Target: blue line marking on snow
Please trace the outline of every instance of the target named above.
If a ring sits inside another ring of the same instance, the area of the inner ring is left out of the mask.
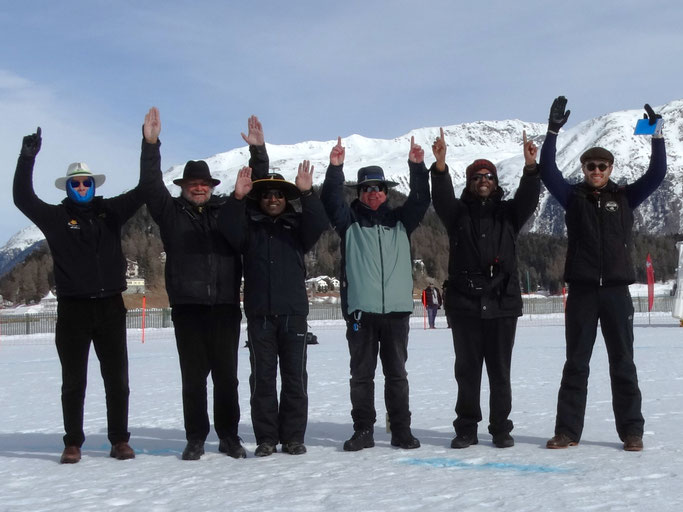
[[[473,463],[457,459],[445,458],[431,458],[427,459],[409,458],[399,461],[404,464],[417,466],[447,468],[459,468],[481,470],[492,470],[515,471],[525,473],[567,473],[571,470],[550,466],[495,462]]]

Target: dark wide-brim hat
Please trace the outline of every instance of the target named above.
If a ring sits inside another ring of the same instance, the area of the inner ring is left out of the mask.
[[[260,197],[263,192],[274,189],[282,191],[288,201],[300,198],[301,196],[301,192],[295,184],[285,180],[281,174],[275,173],[270,173],[264,178],[253,181],[251,190],[247,197],[254,200],[260,200]]]
[[[208,165],[205,161],[193,161],[191,160],[186,163],[183,173],[183,177],[173,180],[173,183],[180,186],[187,180],[201,179],[211,183],[211,187],[215,187],[221,183],[221,181],[212,177]]]
[[[378,166],[367,166],[358,170],[358,177],[356,183],[348,184],[345,186],[357,188],[367,184],[382,184],[389,188],[397,186],[397,182],[390,181],[385,179],[384,172],[382,168]]]
[[[601,147],[593,147],[584,152],[580,158],[581,165],[590,160],[603,160],[609,162],[612,166],[614,162],[614,155],[608,150]]]

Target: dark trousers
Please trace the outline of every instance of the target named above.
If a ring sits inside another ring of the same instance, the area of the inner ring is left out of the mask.
[[[644,421],[641,411],[641,397],[633,355],[633,306],[631,297],[627,286],[604,287],[575,285],[570,285],[566,309],[566,357],[558,399],[555,434],[563,433],[578,442],[583,430],[589,372],[589,364],[597,333],[597,325],[599,319],[608,355],[612,394],[612,402],[617,432],[622,440],[629,434],[643,435]]]
[[[410,430],[409,387],[405,366],[408,355],[407,351],[409,327],[409,315],[387,315],[363,313],[359,322],[351,321],[347,323],[347,338],[350,354],[350,395],[352,407],[353,430],[372,429],[377,417],[374,403],[374,394],[375,390],[374,379],[378,353],[381,359],[385,380],[384,393],[385,403],[390,421],[392,434],[400,434]]]
[[[86,390],[89,349],[92,342],[99,360],[106,398],[108,439],[113,444],[129,440],[128,423],[129,386],[125,319],[126,313],[121,294],[112,297],[92,299],[82,299],[60,298],[58,302],[58,315],[56,327],[56,346],[62,369],[62,406],[65,432],[64,441],[65,446],[82,446],[85,439],[83,428],[84,402]]]
[[[307,350],[306,340],[307,324],[305,316],[274,316],[249,317],[248,328],[251,370],[250,380],[251,396],[251,417],[257,444],[267,441],[277,444],[294,441],[303,443],[306,429],[308,415],[307,376],[306,368]],[[280,401],[278,406],[277,386],[278,358],[281,381]]]
[[[435,327],[435,321],[437,314],[438,310],[438,306],[434,305],[435,306],[427,306],[428,321],[430,329]]]
[[[516,329],[517,317],[510,317],[487,319],[452,315],[450,318],[455,352],[455,377],[458,387],[458,395],[455,409],[456,418],[453,424],[457,435],[477,434],[477,423],[483,419],[480,404],[480,394],[483,362],[485,362],[489,381],[490,392],[489,401],[489,424],[488,431],[493,435],[508,433],[513,429],[513,424],[508,418],[511,411],[512,398],[510,377],[512,352]]]
[[[209,434],[210,424],[207,409],[207,379],[210,372],[213,382],[214,414],[214,427],[219,438],[237,438],[240,413],[238,392],[237,361],[241,313],[238,306],[223,304],[210,306],[206,305],[184,304],[172,306],[172,314],[182,379],[182,389],[184,420],[187,441],[204,441]]]

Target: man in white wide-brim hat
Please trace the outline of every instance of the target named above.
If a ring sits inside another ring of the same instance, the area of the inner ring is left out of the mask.
[[[36,133],[24,137],[14,178],[13,193],[15,205],[45,234],[54,262],[54,277],[58,306],[55,341],[62,368],[62,404],[65,434],[61,463],[77,463],[81,458],[81,447],[85,439],[83,428],[84,401],[86,389],[88,354],[92,342],[98,356],[106,394],[108,438],[112,445],[110,456],[120,460],[135,458],[135,453],[129,444],[128,419],[129,386],[125,320],[126,312],[121,294],[126,288],[126,261],[121,248],[121,227],[144,202],[138,187],[117,197],[105,199],[95,195],[95,190],[105,182],[105,175],[93,174],[85,163],[76,162],[69,165],[66,175],[55,180],[56,187],[67,192],[67,197],[58,205],[47,204],[37,197],[33,188],[32,177],[35,158],[41,147],[41,131],[39,127]]]

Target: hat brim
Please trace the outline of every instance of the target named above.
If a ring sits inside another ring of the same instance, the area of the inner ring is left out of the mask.
[[[271,189],[281,190],[284,194],[287,200],[293,200],[301,197],[301,193],[297,186],[294,184],[285,180],[273,179],[262,179],[256,180],[252,183],[252,189],[247,197],[254,200],[260,200],[260,195],[263,191]]]
[[[98,189],[106,180],[106,176],[101,174],[89,174],[84,173],[80,174],[74,174],[68,177],[60,177],[55,180],[55,187],[61,190],[66,190],[66,182],[72,178],[81,176],[90,177],[94,180],[95,186]]]
[[[385,186],[388,188],[392,188],[400,185],[396,182],[385,180],[363,180],[363,181],[355,183],[348,184],[344,185],[351,188],[357,188],[364,185],[376,184],[380,184]]]
[[[203,179],[210,182],[212,187],[214,187],[218,186],[221,182],[220,180],[213,178],[208,179],[202,178],[191,178],[192,180],[197,179]],[[179,178],[174,180],[173,179],[173,183],[178,186],[182,186],[187,180],[183,178]]]

